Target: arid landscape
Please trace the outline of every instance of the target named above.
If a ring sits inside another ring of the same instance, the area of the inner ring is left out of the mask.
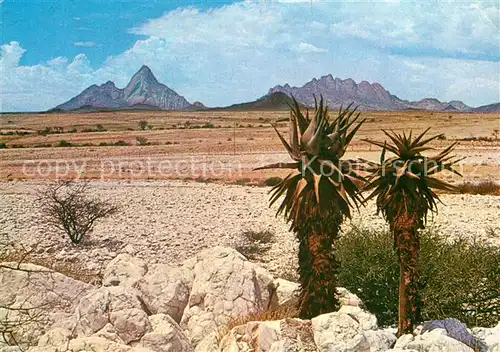
[[[241,351],[228,348],[231,339],[261,341],[263,352],[268,350],[258,336],[238,335],[236,326],[255,320],[282,319],[297,313],[282,309],[295,300],[297,290],[298,242],[281,216],[276,217],[277,206],[268,207],[269,188],[288,172],[272,170],[252,171],[256,167],[289,159],[270,124],[289,117],[286,111],[211,111],[198,112],[134,111],[81,113],[3,114],[1,118],[0,218],[2,245],[10,249],[7,257],[49,267],[69,276],[41,277],[42,286],[29,280],[27,294],[17,294],[18,301],[34,290],[46,293],[46,282],[50,282],[59,298],[47,302],[65,302],[68,297],[86,295],[64,311],[52,309],[51,321],[63,319],[37,341],[44,341],[55,333],[69,337],[49,343],[55,345],[66,342],[71,350],[83,348],[90,351],[116,340],[114,347],[127,349],[131,340],[141,336],[140,345],[160,351],[196,351]],[[431,144],[434,154],[456,141],[456,154],[464,158],[458,168],[464,177],[443,173],[445,180],[459,186],[467,183],[470,189],[461,188],[462,193],[440,192],[439,212],[428,218],[426,229],[451,243],[461,240],[499,249],[500,244],[498,215],[500,208],[498,189],[479,191],[475,187],[484,184],[497,184],[500,164],[499,116],[495,113],[454,113],[419,111],[394,112],[364,111],[361,115],[365,122],[349,147],[347,158],[365,158],[377,162],[381,151],[362,139],[385,140],[381,129],[420,132],[430,126],[433,134],[444,134]],[[71,243],[63,232],[46,222],[39,198],[54,181],[74,179],[87,180],[93,196],[117,206],[117,213],[99,222],[80,244]],[[456,340],[415,335],[414,340],[396,340],[396,328],[379,329],[376,318],[360,309],[359,297],[341,287],[341,308],[335,319],[349,319],[354,315],[363,327],[362,340],[353,351],[364,351],[363,343],[369,343],[371,351],[385,351],[396,343],[404,349],[446,342],[446,352],[465,346]],[[210,291],[213,296],[233,294],[235,287],[231,280],[251,283],[256,291],[245,287],[241,294],[254,293],[258,299],[248,298],[253,310],[274,312],[252,318],[238,313],[239,298],[224,300],[224,307],[199,311],[195,298],[197,287],[188,274],[193,269],[196,281],[228,280],[221,292]],[[344,222],[341,232],[347,238],[357,231],[388,232],[388,226],[372,201],[353,212],[353,220]],[[96,321],[108,321],[107,328],[79,317],[97,314],[93,305],[87,306],[86,300],[116,304],[116,299],[138,308],[114,311],[137,328],[121,330],[118,320],[103,317]],[[32,345],[43,332],[39,320],[22,323],[31,333],[10,333],[5,340],[24,346]],[[157,319],[176,329],[179,323],[183,328],[167,338],[171,347],[161,347],[153,336],[164,336]],[[473,333],[495,347],[497,330],[477,328]],[[271,286],[281,303],[272,303],[258,280],[273,280]],[[323,335],[319,321],[312,319],[315,342],[308,342],[314,351]],[[209,311],[215,314],[200,331],[199,319]],[[241,277],[234,270],[241,265],[252,269]],[[278,129],[285,134],[289,133],[285,122],[278,122]],[[218,318],[225,314],[241,317],[234,321]],[[23,281],[21,277],[5,276],[3,280]],[[210,268],[207,278],[195,272]],[[93,332],[92,338],[73,339],[72,335],[87,336]],[[39,270],[34,266],[25,266],[21,270]],[[204,335],[218,327],[217,334]],[[245,254],[247,261],[231,248]],[[75,334],[65,329],[74,325]]]
[[[0,1],[0,282],[0,352],[500,352],[500,88],[499,3],[491,1],[366,1],[328,0],[30,1]]]
[[[282,219],[274,217],[274,209],[267,208],[268,190],[266,180],[286,176],[288,171],[272,170],[253,171],[257,166],[289,160],[270,123],[289,117],[286,111],[235,111],[163,112],[121,112],[50,114],[4,114],[0,120],[1,138],[8,148],[0,150],[0,176],[2,184],[2,222],[4,231],[34,243],[39,237],[47,238],[51,230],[25,226],[36,221],[35,190],[57,179],[81,178],[95,180],[96,192],[113,201],[123,209],[120,216],[106,221],[96,229],[95,237],[113,238],[148,261],[154,261],[157,256],[172,258],[177,262],[216,243],[234,246],[238,244],[240,234],[249,228],[272,229],[280,238],[262,261],[273,273],[280,274],[288,264],[282,258],[296,260],[294,239]],[[379,149],[361,140],[366,138],[384,140],[381,129],[412,130],[417,133],[430,126],[433,134],[443,134],[445,138],[433,142],[434,153],[457,140],[456,154],[465,158],[460,165],[463,179],[450,173],[445,173],[446,180],[456,184],[467,182],[499,181],[498,171],[500,166],[499,116],[495,113],[451,113],[420,111],[400,112],[368,112],[360,114],[366,121],[349,147],[347,158],[363,158],[378,161]],[[443,210],[430,222],[452,237],[463,236],[479,238],[499,246],[500,238],[487,236],[488,228],[498,232],[500,226],[496,215],[500,208],[500,197],[494,193],[489,195],[455,194],[442,194]],[[384,226],[383,218],[375,216],[374,204],[361,212],[361,225]],[[85,254],[85,259],[78,258],[92,268],[98,268],[113,256]],[[52,240],[47,240],[44,251],[51,253],[58,248]],[[280,123],[280,131],[287,133],[286,123]],[[139,121],[146,121],[149,126],[142,130]],[[129,145],[114,146],[120,140]],[[64,248],[68,248],[64,241],[57,241]],[[51,130],[49,134],[41,135],[43,130]],[[65,140],[68,146],[58,146]]]
[[[7,148],[1,150],[0,179],[48,179],[60,177],[73,177],[81,172],[80,177],[95,179],[206,179],[230,182],[256,183],[272,176],[282,176],[287,174],[279,171],[253,172],[253,168],[271,162],[286,161],[287,157],[270,123],[289,117],[287,111],[224,111],[196,112],[121,112],[50,114],[3,114],[0,120],[0,141],[6,144]],[[498,131],[500,124],[498,113],[464,113],[417,111],[393,112],[366,111],[360,116],[366,120],[349,148],[347,157],[353,158],[360,157],[376,161],[379,154],[378,149],[361,140],[365,138],[384,140],[383,129],[399,131],[412,129],[416,134],[431,126],[430,134],[444,134],[444,139],[433,142],[432,146],[437,150],[455,141],[457,155],[466,157],[461,166],[465,180],[496,179],[500,160]],[[140,121],[148,123],[144,130],[139,127]],[[280,123],[282,132],[287,130],[286,123]],[[50,133],[43,133],[49,127]]]

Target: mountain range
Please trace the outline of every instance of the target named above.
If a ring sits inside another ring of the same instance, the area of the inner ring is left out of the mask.
[[[123,89],[117,88],[113,82],[109,81],[99,86],[95,85],[90,86],[77,96],[66,102],[55,107],[55,110],[63,110],[70,111],[84,108],[89,109],[129,109],[132,107],[137,107],[143,109],[148,106],[158,109],[165,110],[179,110],[196,108],[184,98],[168,87],[158,82],[148,66],[142,66],[138,72],[134,74],[127,86]]]
[[[500,112],[500,103],[492,104],[476,108],[470,107],[460,101],[442,102],[433,98],[428,98],[414,102],[401,99],[387,91],[381,84],[364,81],[357,83],[349,78],[344,80],[327,75],[318,79],[314,78],[301,87],[292,87],[286,83],[284,86],[278,85],[270,89],[267,94],[255,101],[237,104],[217,109],[242,110],[278,110],[287,109],[293,95],[303,106],[314,106],[314,96],[318,97],[322,95],[330,108],[338,108],[342,105],[353,103],[362,110],[406,110],[459,111]],[[51,110],[52,112],[61,111],[86,112],[100,110],[202,110],[207,108],[200,102],[190,103],[183,97],[165,85],[158,82],[155,76],[147,66],[142,66],[138,72],[134,74],[127,86],[122,89],[117,88],[113,82],[109,81],[101,85],[92,85],[75,97]]]
[[[428,98],[415,102],[403,100],[392,94],[378,83],[370,83],[364,80],[358,84],[350,78],[343,80],[339,78],[335,78],[331,75],[326,75],[318,79],[314,78],[309,82],[300,87],[292,87],[287,84],[283,86],[278,85],[270,89],[268,94],[281,92],[294,97],[299,101],[309,106],[314,106],[314,94],[318,97],[322,95],[330,108],[337,108],[352,102],[363,110],[397,110],[416,109],[420,110],[453,111],[469,111],[473,109],[460,101],[441,102],[433,98]]]

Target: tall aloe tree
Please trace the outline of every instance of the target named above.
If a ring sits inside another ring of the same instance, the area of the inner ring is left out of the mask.
[[[334,242],[338,237],[341,225],[345,217],[350,217],[352,205],[358,205],[362,200],[356,181],[364,179],[354,171],[354,162],[341,159],[354,135],[362,125],[363,121],[356,123],[359,117],[350,107],[344,110],[340,109],[338,116],[331,122],[328,116],[328,109],[321,98],[319,104],[315,101],[315,116],[309,117],[309,110],[304,117],[297,102],[294,98],[289,120],[289,141],[288,143],[273,124],[279,138],[294,162],[267,165],[257,169],[286,168],[295,170],[271,190],[270,206],[284,196],[276,215],[283,214],[298,238],[299,244],[299,273],[301,288],[299,303],[300,318],[309,318],[338,309],[339,304],[336,295],[336,275],[339,265],[335,257]]]
[[[431,149],[427,144],[441,135],[425,138],[428,129],[413,139],[411,131],[408,137],[404,132],[402,135],[391,132],[383,131],[390,140],[389,144],[370,140],[364,140],[382,148],[380,164],[369,163],[372,174],[365,189],[373,191],[365,200],[376,198],[377,211],[382,213],[389,225],[394,237],[394,246],[399,260],[400,270],[398,327],[398,336],[412,332],[415,325],[420,320],[421,301],[419,293],[418,262],[419,248],[419,230],[424,228],[428,213],[437,211],[437,202],[439,198],[434,190],[455,191],[455,187],[433,177],[438,173],[447,170],[461,176],[459,172],[452,167],[461,160],[451,155],[455,143],[451,145],[436,155],[431,157],[423,156],[422,152]],[[386,150],[393,153],[394,157],[385,159]]]

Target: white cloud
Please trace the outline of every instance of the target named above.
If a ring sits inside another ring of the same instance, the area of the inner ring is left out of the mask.
[[[77,42],[73,42],[73,45],[79,47],[93,47],[97,44],[95,42],[89,41],[81,41]]]
[[[330,73],[341,78],[351,77],[356,81],[366,80],[379,83],[401,98],[415,100],[427,97],[435,97],[441,100],[458,99],[472,105],[481,105],[498,101],[500,63],[493,59],[500,56],[492,35],[494,28],[485,20],[478,20],[480,15],[475,8],[462,12],[452,8],[447,16],[441,3],[436,3],[436,9],[420,4],[358,2],[351,4],[317,2],[300,4],[283,4],[273,1],[246,1],[204,11],[193,8],[178,9],[134,27],[130,32],[146,36],[124,52],[110,57],[100,67],[93,69],[85,55],[80,54],[73,58],[58,57],[32,66],[20,66],[20,60],[25,50],[16,41],[1,46],[0,102],[3,110],[39,110],[48,109],[69,99],[91,84],[100,84],[112,79],[119,87],[125,86],[132,75],[144,64],[150,66],[158,79],[191,101],[199,100],[211,107],[252,100],[265,94],[269,88],[277,84],[301,85],[313,78]],[[498,23],[491,4],[481,4],[484,13]],[[476,55],[482,60],[474,60],[466,55]]]
[[[22,56],[26,50],[22,48],[18,42],[13,41],[8,44],[0,45],[1,52],[0,59],[0,67],[14,67],[18,65],[20,60]]]

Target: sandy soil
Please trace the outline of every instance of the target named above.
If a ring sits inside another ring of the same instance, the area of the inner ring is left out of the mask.
[[[38,181],[13,181],[0,183],[0,224],[1,232],[8,235],[12,243],[36,246],[37,257],[54,256],[57,260],[81,262],[86,268],[97,269],[121,252],[127,252],[145,259],[148,263],[163,262],[179,263],[202,249],[218,245],[235,246],[243,243],[242,232],[248,230],[270,230],[277,236],[270,252],[261,258],[263,265],[278,275],[295,265],[296,245],[294,237],[281,217],[275,218],[275,209],[268,209],[268,188],[178,181],[93,181],[92,186],[96,195],[109,200],[120,207],[118,214],[98,224],[89,238],[90,243],[76,247],[71,245],[66,237],[50,229],[41,222],[35,200],[36,192],[47,183]],[[488,228],[500,233],[498,214],[500,210],[500,196],[443,195],[439,213],[427,225],[435,228],[450,239],[459,236],[473,237],[500,246],[500,237],[488,237]],[[375,213],[374,203],[355,214],[353,222],[356,226],[366,226],[372,228],[384,228],[386,223]],[[345,229],[352,225],[346,223]]]
[[[260,180],[285,173],[277,171],[251,172],[254,167],[269,163],[288,160],[280,143],[268,122],[286,117],[288,112],[248,112],[208,111],[199,112],[122,112],[79,114],[4,114],[0,116],[0,142],[5,142],[8,146],[21,145],[27,148],[0,149],[0,179],[43,179],[81,176],[86,178],[101,179],[194,179],[201,178],[220,179],[227,182],[239,179]],[[473,137],[492,138],[494,131],[498,130],[500,121],[498,114],[459,113],[439,113],[413,111],[409,112],[362,112],[366,121],[349,148],[348,157],[361,157],[373,160],[378,160],[378,149],[361,140],[365,138],[384,140],[382,129],[393,129],[397,131],[413,129],[414,133],[421,131],[431,125],[433,134],[444,133],[447,139],[433,142],[431,146],[439,150],[459,139],[455,154],[468,157],[462,162],[465,178],[472,180],[489,178],[498,179],[497,173],[500,162],[500,140],[467,141],[462,139]],[[53,128],[59,126],[68,131],[75,127],[79,133],[50,134],[42,136],[37,133],[47,127]],[[40,148],[44,145],[56,145],[62,140],[78,145],[91,144],[85,147],[60,147]],[[186,124],[200,126],[209,121],[217,128],[183,129]],[[113,143],[118,141],[128,142],[130,146],[97,147],[99,143]],[[100,123],[108,131],[81,133],[82,129],[95,127]],[[146,120],[153,126],[152,130],[140,131],[137,124],[141,120]],[[137,137],[144,137],[154,145],[137,146]],[[5,135],[10,131],[31,131],[29,135]],[[280,130],[286,134],[286,125],[282,122]]]

